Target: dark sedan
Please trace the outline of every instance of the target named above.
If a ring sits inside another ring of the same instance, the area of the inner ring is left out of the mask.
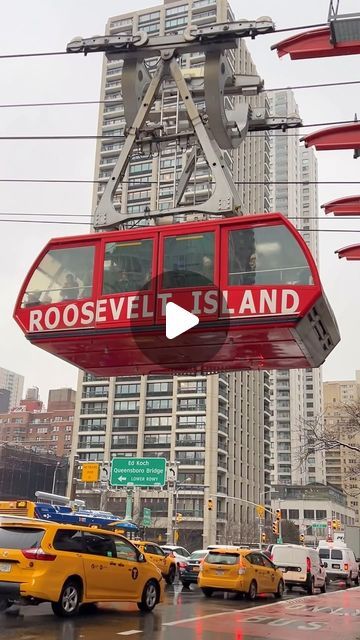
[[[185,563],[180,566],[180,579],[184,587],[188,588],[192,583],[196,585],[198,577],[200,568],[200,563],[209,552],[209,550],[197,550],[192,553]]]

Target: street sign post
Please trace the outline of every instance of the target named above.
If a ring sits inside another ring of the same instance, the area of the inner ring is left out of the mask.
[[[82,465],[81,480],[83,482],[97,482],[99,479],[100,468],[100,464],[98,463],[83,463]]]
[[[164,486],[166,473],[166,458],[123,458],[113,458],[111,465],[110,484],[113,486],[125,486],[129,485],[144,487],[150,487],[156,485]]]
[[[151,516],[151,509],[144,507],[143,512],[143,526],[148,527],[150,527],[152,523]]]

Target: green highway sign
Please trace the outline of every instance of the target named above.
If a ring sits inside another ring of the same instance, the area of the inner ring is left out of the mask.
[[[143,525],[146,526],[151,526],[152,522],[151,517],[151,509],[149,508],[144,507],[143,512]]]
[[[311,526],[313,528],[325,528],[327,526],[326,523],[312,523]]]
[[[129,485],[144,487],[150,487],[155,485],[159,485],[163,486],[165,484],[166,470],[166,458],[139,458],[117,457],[112,459],[111,467],[110,482],[111,486],[125,486]]]

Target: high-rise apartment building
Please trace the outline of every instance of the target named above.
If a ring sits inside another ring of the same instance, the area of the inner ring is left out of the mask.
[[[21,400],[23,395],[24,377],[18,374],[4,368],[0,367],[0,389],[6,389],[10,391],[9,411],[15,406],[19,406]]]
[[[96,379],[88,374],[80,374],[74,423],[73,450],[81,460],[110,461],[113,456],[162,457],[178,464],[177,512],[182,514],[181,532],[192,532],[192,542],[201,545],[238,536],[239,523],[254,522],[256,517],[252,504],[270,498],[270,398],[269,375],[261,371],[253,372],[190,376],[165,375]],[[187,154],[174,143],[154,157],[134,156],[116,195],[115,204],[122,212],[141,213],[147,210],[166,210],[174,205],[175,186]],[[113,35],[147,31],[152,35],[179,32],[189,24],[202,25],[235,20],[227,0],[164,0],[164,4],[142,11],[132,12],[109,18],[106,32]],[[100,107],[98,134],[102,138],[97,145],[95,178],[101,181],[94,193],[95,206],[113,169],[121,148],[121,143],[107,142],[105,137],[123,135],[125,123],[121,89],[122,61],[105,61],[103,68],[101,99],[107,102]],[[253,213],[269,210],[269,141],[266,133],[258,136],[249,136],[239,149],[224,155],[240,191],[244,212]],[[170,532],[173,509],[168,490],[136,492],[135,497],[135,513],[141,513],[144,506],[151,507],[154,527],[164,535]],[[178,93],[174,85],[167,82],[162,88],[155,106],[168,133],[178,133],[180,126]],[[197,159],[195,175],[184,195],[185,202],[191,204],[208,198],[211,185],[209,168],[201,156]],[[242,40],[238,49],[227,51],[228,59],[234,73],[255,74],[256,70],[245,44]],[[201,76],[205,56],[200,52],[183,55],[181,64],[184,71],[198,69]],[[120,490],[109,499],[109,508],[119,511],[124,508],[125,492]],[[267,106],[266,95],[248,98],[254,105]],[[82,493],[95,503],[94,487],[85,485]],[[207,509],[207,499],[212,496],[214,505],[212,512]],[[229,109],[240,99],[226,98]],[[200,109],[206,106],[197,100]]]
[[[339,439],[358,448],[360,447],[360,434],[358,429],[350,440],[348,430],[344,430],[344,424],[348,424],[350,416],[345,406],[360,403],[360,371],[356,371],[356,380],[325,382],[323,386],[324,394],[324,422],[325,430],[333,431],[339,435]],[[344,490],[347,496],[348,506],[355,510],[356,518],[356,524],[360,526],[360,483],[358,469],[358,453],[350,448],[342,447],[331,447],[326,453],[326,481]]]
[[[300,462],[300,450],[307,437],[306,423],[322,412],[321,369],[307,369],[305,370],[275,371],[271,373],[272,413],[271,446],[272,454],[272,484],[302,484],[325,481],[324,453],[318,451],[305,462]],[[317,178],[317,162],[313,150],[303,148],[299,143],[299,137],[295,130],[288,133],[277,132],[272,135],[271,148],[272,191],[271,196],[272,210],[281,212],[290,219],[301,232],[317,263],[319,256],[317,222],[318,209]],[[271,113],[279,116],[300,115],[292,90],[271,92],[269,98]]]

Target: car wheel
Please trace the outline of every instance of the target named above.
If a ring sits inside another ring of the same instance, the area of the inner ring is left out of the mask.
[[[211,597],[213,593],[213,589],[209,588],[202,588],[202,591],[204,595],[208,598],[210,598]]]
[[[326,581],[325,579],[323,584],[320,588],[321,593],[326,593],[327,587]]]
[[[356,586],[359,586],[360,585],[359,574],[358,574],[354,581]]]
[[[314,595],[315,589],[314,579],[315,578],[311,577],[308,583],[307,587],[306,591],[307,590],[308,595]]]
[[[58,602],[51,602],[52,609],[55,615],[68,618],[75,616],[78,612],[81,601],[82,590],[79,582],[75,580],[68,580],[63,586]]]
[[[176,576],[176,568],[173,564],[170,568],[169,572],[165,578],[166,583],[170,585],[173,584],[174,581]]]
[[[189,589],[191,583],[186,581],[182,581],[182,584],[185,589]]]
[[[293,586],[294,585],[290,584],[286,586],[287,590],[287,591],[292,592],[293,590]]]
[[[278,585],[277,592],[276,590],[275,597],[278,599],[282,599],[284,594],[284,583],[282,579],[280,579]]]
[[[142,611],[149,612],[153,610],[158,601],[158,585],[154,580],[150,580],[145,586],[142,595],[141,602],[137,603],[138,608]]]
[[[0,613],[4,611],[11,606],[11,603],[6,599],[0,599]]]
[[[346,581],[346,587],[349,588],[352,586],[352,574],[350,573],[349,577]]]
[[[247,594],[247,598],[251,601],[253,601],[256,599],[257,595],[257,583],[253,580],[250,585],[249,590]]]

